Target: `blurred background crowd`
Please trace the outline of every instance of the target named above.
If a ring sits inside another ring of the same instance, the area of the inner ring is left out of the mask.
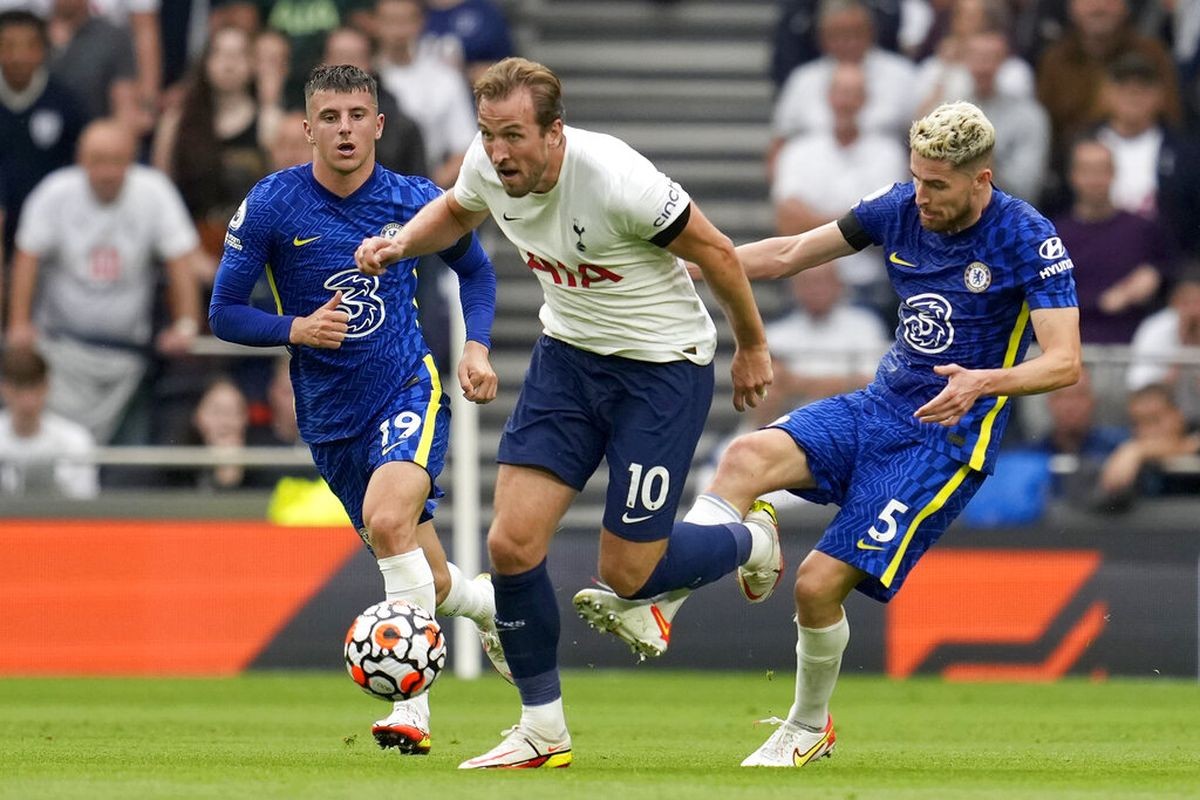
[[[238,463],[135,470],[87,464],[87,453],[112,446],[298,446],[285,355],[252,356],[216,345],[206,333],[207,300],[228,221],[253,183],[270,172],[312,159],[302,131],[304,78],[319,63],[354,63],[377,76],[386,126],[377,157],[385,166],[451,186],[476,129],[469,82],[489,63],[522,50],[522,15],[541,0],[0,0],[0,298],[4,351],[0,393],[0,495],[47,491],[87,498],[111,485],[193,486],[207,490],[269,487],[305,467]],[[1119,506],[1139,494],[1195,494],[1200,486],[1200,186],[1200,0],[780,0],[772,5],[772,55],[759,76],[773,103],[760,157],[773,219],[761,220],[770,233],[795,234],[839,217],[860,197],[908,176],[906,136],[910,122],[941,102],[964,99],[977,103],[996,125],[995,183],[1052,217],[1073,260],[1090,375],[1077,386],[1019,405],[1008,448],[1047,459],[1046,490],[1093,508]],[[725,428],[762,424],[796,404],[865,385],[893,335],[898,307],[877,249],[798,275],[787,292],[769,288],[763,306],[777,373],[770,407]],[[444,365],[449,347],[439,265],[423,266],[421,305],[427,338]],[[688,0],[644,0],[662,20],[687,13]],[[569,123],[574,83],[564,81]],[[256,301],[274,308],[265,286]]]

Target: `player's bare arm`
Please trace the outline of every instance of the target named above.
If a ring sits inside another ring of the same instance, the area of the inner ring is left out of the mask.
[[[355,260],[359,270],[369,275],[379,276],[392,264],[404,258],[423,256],[446,249],[478,227],[488,216],[488,211],[472,212],[465,209],[455,201],[451,193],[447,193],[423,207],[401,230],[395,238],[373,237],[365,239],[355,252]]]
[[[835,220],[798,235],[783,237],[774,237],[742,245],[736,249],[746,275],[751,280],[784,278],[839,258],[854,254],[856,250],[847,242]]]
[[[293,320],[289,334],[289,344],[326,349],[339,349],[347,333],[349,317],[347,313],[338,309],[343,294],[339,290],[323,305],[307,316],[297,317]]]
[[[464,396],[467,400],[480,404],[486,404],[495,399],[498,389],[498,378],[490,363],[488,348],[479,342],[468,340],[465,344],[458,366],[457,375]]]
[[[693,204],[690,218],[683,230],[667,248],[673,254],[697,264],[721,306],[735,336],[736,348],[731,369],[733,381],[733,404],[738,411],[757,406],[772,381],[771,360],[760,315],[751,290],[732,243]]]
[[[1043,393],[1073,384],[1078,380],[1081,368],[1081,350],[1077,307],[1033,310],[1030,315],[1036,339],[1042,351],[1037,357],[1010,368],[970,370],[955,364],[936,366],[933,371],[948,378],[947,386],[934,398],[914,412],[919,421],[951,426],[957,423],[980,396],[1016,396]]]

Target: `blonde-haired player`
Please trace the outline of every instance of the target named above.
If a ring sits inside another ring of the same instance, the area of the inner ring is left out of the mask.
[[[715,478],[692,512],[705,507],[713,525],[741,519],[759,495],[783,489],[815,502],[837,504],[840,510],[798,570],[794,587],[798,630],[796,690],[788,716],[766,742],[742,762],[743,766],[802,766],[832,752],[836,740],[829,705],[850,633],[842,603],[854,588],[881,602],[890,601],[922,554],[933,545],[991,472],[1011,406],[1008,397],[1049,391],[1076,382],[1080,369],[1078,314],[1071,260],[1051,224],[1027,203],[1002,192],[991,184],[992,125],[978,108],[966,102],[941,106],[911,127],[911,182],[886,187],[862,200],[843,218],[797,236],[772,238],[737,248],[750,278],[782,278],[876,244],[882,247],[892,285],[901,299],[895,345],[882,360],[874,381],[866,389],[796,408],[764,429],[737,438],[722,457]],[[645,622],[654,613],[649,604],[633,604],[599,590],[583,590],[586,602],[577,604],[585,615],[611,614],[620,621],[615,633],[633,644],[652,636]],[[657,609],[667,620],[683,601],[674,596]],[[1036,336],[1041,354],[1023,362],[1029,342]]]

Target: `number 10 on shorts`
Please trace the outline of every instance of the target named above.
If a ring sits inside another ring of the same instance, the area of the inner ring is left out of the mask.
[[[653,466],[646,470],[642,464],[634,462],[629,465],[630,485],[626,503],[627,508],[632,509],[636,508],[640,497],[642,507],[648,511],[656,511],[666,503],[669,491],[670,478],[668,470],[663,466]]]

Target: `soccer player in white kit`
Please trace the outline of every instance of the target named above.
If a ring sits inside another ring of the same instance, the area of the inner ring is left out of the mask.
[[[544,327],[518,400],[500,443],[494,521],[487,537],[496,594],[496,623],[522,702],[522,717],[496,748],[459,766],[463,768],[567,767],[572,758],[557,669],[558,609],[545,564],[549,541],[569,506],[604,457],[611,474],[600,543],[600,576],[622,597],[645,598],[705,584],[739,568],[749,597],[764,598],[776,584],[782,568],[774,517],[765,510],[749,513],[744,525],[672,527],[688,469],[711,402],[716,329],[678,257],[697,263],[729,319],[737,344],[731,369],[737,410],[756,405],[771,381],[770,359],[759,313],[731,242],[707,220],[682,189],[626,144],[612,137],[564,126],[560,82],[547,67],[512,57],[493,65],[475,85],[480,135],[468,151],[455,188],[423,209],[393,239],[366,239],[355,255],[360,270],[377,275],[396,260],[443,249],[482,223],[489,213],[542,284],[545,302],[539,315]]]

